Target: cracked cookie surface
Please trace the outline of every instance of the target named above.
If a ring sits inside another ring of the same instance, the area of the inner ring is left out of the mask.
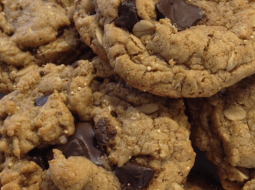
[[[135,0],[135,7],[126,10],[131,19],[133,9],[136,9],[136,13],[140,19],[131,30],[115,25],[121,17],[120,11],[127,1],[119,0],[113,0],[106,2],[97,0],[77,0],[75,5],[76,9],[74,16],[74,20],[77,28],[84,41],[88,45],[103,59],[109,59],[111,65],[118,74],[129,84],[143,91],[147,91],[157,95],[171,97],[209,97],[224,88],[232,85],[255,72],[254,67],[255,63],[254,58],[254,33],[253,29],[255,10],[255,2],[245,0],[217,1],[199,1],[193,0],[188,2],[201,8],[205,17],[194,26],[178,31],[173,22],[166,18],[159,20],[155,6],[160,1],[146,0]]]

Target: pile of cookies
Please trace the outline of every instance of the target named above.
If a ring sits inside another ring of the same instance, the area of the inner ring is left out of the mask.
[[[12,0],[0,0],[0,184],[1,190],[201,190],[255,190],[255,18],[255,0],[249,0]]]

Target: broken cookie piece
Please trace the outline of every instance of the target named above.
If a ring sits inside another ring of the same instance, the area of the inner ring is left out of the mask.
[[[69,190],[67,189],[78,190],[86,189],[88,188],[96,190],[120,190],[120,185],[117,179],[112,172],[109,172],[102,168],[95,165],[85,157],[76,156],[72,156],[67,159],[62,155],[61,151],[54,149],[54,159],[51,161],[49,161],[49,168],[51,177],[53,181],[58,187],[61,190]]]
[[[0,130],[2,137],[0,144],[0,149],[7,154],[13,154],[18,157],[22,156],[34,148],[40,145],[55,144],[65,144],[70,136],[74,133],[75,129],[73,116],[70,110],[74,113],[78,113],[81,119],[88,117],[91,117],[84,107],[89,108],[89,101],[83,101],[85,100],[89,100],[92,96],[90,88],[85,84],[89,84],[93,77],[93,67],[91,63],[87,61],[80,61],[79,67],[75,68],[69,66],[48,64],[43,67],[35,69],[29,72],[21,78],[17,85],[17,89],[0,100],[0,117],[2,125]],[[43,77],[39,72],[44,72]],[[74,106],[73,102],[77,103]]]
[[[0,174],[1,188],[3,190],[15,190],[28,189],[39,190],[39,187],[42,182],[42,179],[41,179],[43,172],[42,170],[35,162],[26,160],[27,159],[21,159],[13,157],[7,157],[4,163],[3,162],[3,167],[4,167]]]

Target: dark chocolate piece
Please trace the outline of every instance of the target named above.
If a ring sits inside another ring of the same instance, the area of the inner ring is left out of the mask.
[[[184,30],[190,27],[196,23],[200,20],[204,18],[204,14],[202,13],[202,9],[196,6],[190,4],[185,1],[187,0],[161,0],[156,4],[156,8],[158,15],[159,19],[162,18],[168,18],[170,19],[172,24],[176,26],[178,30]]]
[[[122,185],[122,188],[125,189],[134,190],[146,188],[150,182],[153,177],[155,173],[156,172],[152,169],[151,168],[140,165],[133,161],[130,161],[120,168],[116,166],[113,168],[113,172],[117,177]]]
[[[0,92],[0,100],[5,96],[8,94]]]
[[[40,97],[34,100],[35,106],[43,106],[47,101],[49,97],[50,96],[44,96]]]
[[[44,76],[46,74],[42,71],[39,72],[40,76]]]
[[[72,66],[73,68],[77,68],[79,65],[78,61],[77,61],[73,63]]]
[[[119,15],[119,19],[118,17],[115,21],[116,26],[125,28],[129,30],[132,30],[133,26],[139,21],[137,14],[136,5],[134,1],[124,1],[120,6],[118,11]]]
[[[76,130],[74,134],[71,137],[66,144],[61,146],[57,146],[56,148],[61,150],[65,156],[67,158],[71,156],[83,156],[87,158],[95,164],[98,165],[102,165],[102,164],[100,160],[100,156],[102,155],[102,151],[101,150],[97,148],[96,140],[94,136],[93,126],[89,123],[79,123],[77,124],[76,125]]]
[[[106,144],[109,140],[114,139],[117,132],[115,128],[107,125],[107,119],[102,118],[97,124],[97,125],[94,126],[95,132],[95,137],[97,141],[98,144],[101,145]]]
[[[44,170],[48,169],[49,167],[48,163],[44,158],[44,152],[38,149],[39,148],[34,148],[34,149],[28,152],[28,156],[30,156],[30,160],[35,162],[38,165]]]

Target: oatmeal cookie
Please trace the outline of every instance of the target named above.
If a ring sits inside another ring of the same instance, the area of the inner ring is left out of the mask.
[[[88,47],[81,42],[79,34],[75,28],[73,23],[74,1],[57,1],[35,0],[11,0],[13,1],[4,0],[0,2],[0,61],[16,66],[26,66],[30,64],[35,64],[42,65],[51,62],[58,64],[71,64],[83,51],[87,51]]]
[[[74,66],[65,66],[63,65],[57,66],[53,64],[48,64],[43,67],[33,69],[21,78],[17,85],[16,90],[5,96],[0,101],[0,132],[2,136],[0,144],[0,150],[4,152],[8,155],[13,154],[18,157],[22,156],[35,147],[45,144],[62,144],[66,142],[68,137],[74,133],[74,119],[72,113],[78,113],[83,120],[91,116],[86,112],[89,107],[90,98],[92,98],[92,93],[88,85],[94,76],[93,71],[94,73],[93,65],[87,61],[80,61]]]
[[[254,102],[255,92],[255,74],[250,77],[244,79],[235,85],[229,88],[223,90],[210,98],[196,99],[187,99],[192,118],[192,133],[191,137],[194,144],[204,151],[207,158],[217,166],[222,185],[226,189],[241,189],[246,182],[255,178],[254,171],[255,166],[254,153],[255,147],[254,140],[254,124],[255,119],[254,114],[255,106]],[[253,182],[253,180],[244,186],[248,188]]]
[[[255,2],[246,0],[233,0],[227,1],[223,0],[215,1],[207,0],[203,1],[195,0],[137,0],[133,1],[115,0],[104,1],[100,0],[76,0],[74,18],[75,24],[81,36],[88,45],[103,59],[109,59],[111,65],[118,74],[129,84],[136,88],[161,96],[174,97],[209,97],[224,88],[232,85],[244,78],[251,75],[255,72],[254,32]]]

